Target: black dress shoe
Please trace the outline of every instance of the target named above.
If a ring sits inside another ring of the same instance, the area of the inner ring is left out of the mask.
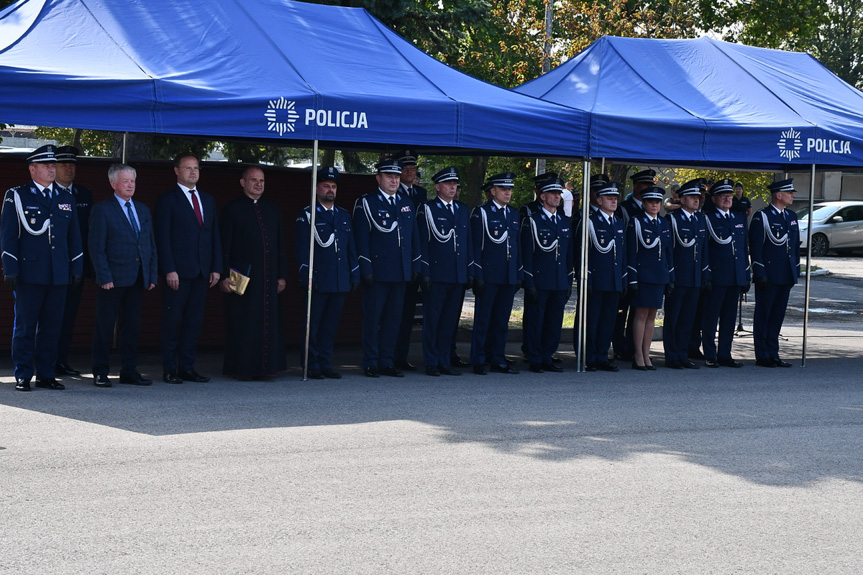
[[[665,361],[665,367],[670,369],[674,369],[678,370],[683,369],[683,365],[676,361]]]
[[[81,372],[73,368],[67,364],[58,363],[55,367],[55,371],[56,375],[64,376],[80,376]]]
[[[685,360],[680,363],[681,366],[686,369],[700,369],[700,367],[696,364],[688,360]]]
[[[641,365],[643,366],[640,366],[633,360],[631,365],[632,369],[640,371],[648,371],[648,370],[647,366]]]
[[[484,365],[474,365],[473,368],[473,373],[479,375],[486,375],[487,371]]]
[[[307,374],[307,378],[310,379],[319,380],[323,380],[324,376],[321,372],[317,371],[309,371]]]
[[[606,362],[604,363],[596,364],[596,369],[599,370],[609,372],[618,372],[619,368],[615,365],[610,362]]]
[[[198,373],[193,369],[191,370],[179,370],[178,373],[179,377],[185,381],[200,382],[209,382],[211,378],[207,376],[204,376]]]
[[[439,366],[439,372],[444,375],[453,376],[458,376],[463,375],[461,371],[448,366]]]
[[[499,365],[490,365],[490,371],[497,373],[508,374],[520,374],[519,370],[514,369],[508,364],[503,364]]]
[[[585,371],[588,372],[595,372],[598,370],[597,369],[596,365],[592,363],[588,363],[585,367]]]
[[[457,356],[453,356],[450,362],[451,366],[457,368],[463,368],[470,367],[471,364],[462,360]]]
[[[563,362],[563,360],[557,357],[552,356],[552,364],[562,364]]]
[[[541,368],[545,371],[559,373],[564,371],[561,366],[557,365],[553,363],[543,363]]]
[[[529,370],[534,373],[544,373],[543,365],[538,363],[531,363],[529,366]]]
[[[382,375],[393,377],[397,377],[400,378],[405,376],[400,370],[393,366],[388,366],[390,367],[379,368],[378,373]]]
[[[338,372],[331,368],[327,368],[321,372],[324,377],[330,379],[341,379],[342,375]]]
[[[31,388],[29,380],[21,378],[16,380],[15,389],[19,391],[24,391],[28,392],[31,391]]]
[[[706,367],[711,368],[717,368],[719,367],[719,363],[714,359],[706,359],[705,362]]]
[[[516,363],[516,361],[506,357],[504,357],[504,360],[506,364],[510,366]]]
[[[648,371],[655,371],[657,370],[656,366],[652,365],[648,365],[644,366],[646,367]]]
[[[735,368],[739,368],[745,365],[741,362],[737,361],[730,358],[723,358],[718,360],[718,364],[722,366]]]
[[[39,388],[49,389],[54,390],[65,390],[65,385],[58,383],[56,379],[52,377],[53,378],[47,378],[36,381],[35,386]]]
[[[773,360],[774,365],[777,367],[789,368],[793,365],[778,358]]]
[[[182,384],[184,380],[175,372],[163,372],[163,381],[170,384]]]
[[[438,377],[442,374],[436,366],[432,366],[430,367],[426,367],[426,374],[430,376],[433,376]]]
[[[401,361],[395,361],[394,364],[395,367],[400,370],[412,371],[416,371],[417,367],[406,360]]]
[[[95,375],[93,379],[94,385],[98,387],[112,387],[112,384],[109,379],[107,375]],[[182,380],[179,381],[182,382]]]
[[[366,367],[364,370],[364,374],[366,377],[377,378],[379,377],[378,371],[376,367]]]
[[[121,374],[118,381],[122,384],[126,384],[144,386],[148,386],[152,384],[152,380],[146,379],[137,372],[132,374]]]
[[[767,359],[757,359],[756,361],[756,365],[762,367],[771,368],[775,368],[776,366],[773,360]]]

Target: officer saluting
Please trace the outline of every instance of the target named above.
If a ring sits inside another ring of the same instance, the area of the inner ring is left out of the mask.
[[[525,295],[525,306],[531,317],[526,336],[528,360],[531,372],[540,373],[544,371],[562,372],[563,368],[553,363],[552,356],[559,345],[565,305],[571,294],[573,275],[573,257],[571,221],[564,217],[560,208],[563,180],[556,178],[543,183],[541,190],[542,208],[534,212],[522,222],[521,234]]]
[[[450,166],[439,171],[432,178],[438,197],[421,205],[417,216],[422,257],[422,275],[424,298],[423,341],[423,355],[427,374],[432,376],[447,375],[461,375],[461,372],[451,367],[451,348],[460,313],[463,290],[469,279],[468,271],[472,255],[468,207],[455,199],[459,176],[455,167]]]
[[[522,279],[521,256],[519,241],[519,217],[517,211],[508,205],[511,200],[515,175],[511,171],[492,176],[486,184],[491,200],[473,209],[470,222],[473,252],[472,261],[473,290],[476,298],[471,350],[471,362],[476,375],[487,375],[485,364],[489,364],[492,371],[510,374],[520,373],[507,364],[505,356],[509,321],[515,292]]]
[[[614,215],[617,208],[620,185],[616,182],[609,181],[601,175],[591,177],[591,191],[599,208],[592,207],[589,218],[588,239],[586,348],[585,361],[587,371],[601,371],[618,372],[618,367],[609,362],[608,355],[620,294],[624,291],[627,273],[625,263],[625,229],[622,219]],[[579,223],[575,236],[576,240],[575,257],[580,259],[582,236]],[[581,270],[580,264],[575,268]]]
[[[57,347],[64,311],[67,286],[81,283],[83,268],[81,239],[74,197],[70,192],[55,185],[56,167],[55,146],[47,145],[37,149],[27,157],[32,182],[6,191],[0,218],[0,245],[5,283],[15,292],[15,321],[12,343],[12,357],[15,368],[16,390],[30,391],[30,381],[35,371],[37,387],[60,390],[65,387],[54,379]]]
[[[744,365],[732,358],[731,351],[737,304],[740,293],[747,293],[750,288],[750,273],[745,216],[731,212],[733,189],[733,180],[723,179],[714,183],[710,190],[713,205],[704,209],[708,233],[709,260],[704,280],[711,282],[712,287],[705,299],[702,326],[702,345],[707,367],[714,368],[724,366],[738,368]],[[718,323],[718,348],[715,338]]]
[[[381,161],[377,166],[378,191],[365,194],[357,200],[353,213],[354,234],[357,247],[363,293],[363,366],[366,377],[377,377],[381,374],[396,377],[403,377],[403,373],[394,366],[393,359],[407,283],[420,275],[420,250],[415,208],[412,201],[396,193],[400,182],[401,165],[396,159]]]
[[[680,207],[667,215],[672,231],[675,271],[674,287],[667,296],[665,302],[665,320],[663,334],[666,367],[674,369],[698,369],[697,365],[688,359],[688,347],[702,286],[702,279],[708,265],[707,234],[705,219],[698,211],[701,195],[700,180],[693,180],[684,184],[678,191]]]
[[[771,193],[771,204],[754,215],[749,228],[749,241],[753,278],[755,283],[754,344],[757,365],[764,367],[791,367],[790,363],[781,360],[779,356],[778,339],[785,314],[791,288],[797,283],[800,271],[799,229],[796,213],[789,209],[794,199],[793,179],[773,182],[768,188]]]
[[[312,286],[308,364],[308,377],[312,379],[338,379],[342,376],[332,368],[331,362],[336,332],[347,293],[359,284],[359,267],[351,220],[349,212],[335,205],[339,172],[334,166],[319,170],[317,175],[314,243],[314,273]],[[306,289],[308,284],[310,245],[311,207],[307,206],[297,215],[295,231],[295,253],[299,268],[301,286]],[[305,341],[305,322],[303,322],[303,341]]]

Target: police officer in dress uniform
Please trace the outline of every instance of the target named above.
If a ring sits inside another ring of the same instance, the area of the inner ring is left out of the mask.
[[[734,186],[734,196],[732,200],[732,204],[731,211],[743,215],[748,219],[751,212],[751,202],[749,198],[744,195],[744,188],[742,182],[737,182]]]
[[[487,375],[486,363],[493,372],[509,374],[520,373],[507,363],[505,355],[509,321],[512,310],[514,296],[522,279],[521,256],[519,241],[519,217],[517,211],[509,205],[512,196],[515,174],[510,171],[490,176],[486,184],[491,200],[473,209],[470,222],[473,253],[471,272],[475,297],[474,327],[472,331],[471,362],[475,375]]]
[[[354,233],[357,246],[361,282],[363,286],[363,366],[366,377],[377,377],[381,374],[394,377],[403,377],[403,373],[392,362],[402,314],[406,285],[419,277],[421,257],[415,207],[412,201],[397,193],[401,171],[401,163],[390,158],[377,164],[378,189],[360,197],[355,204],[353,215]]]
[[[625,360],[631,359],[635,351],[632,325],[633,317],[628,295],[620,298],[613,336],[614,357]],[[654,185],[656,174],[655,170],[645,169],[630,176],[633,188],[632,196],[619,203],[619,209],[617,216],[622,218],[625,226],[634,218],[644,215],[641,197],[642,191]]]
[[[603,175],[591,177],[591,194],[595,196],[598,209],[592,209],[588,219],[587,313],[585,362],[587,371],[601,371],[617,372],[619,368],[609,361],[608,355],[620,294],[626,290],[625,231],[623,220],[615,215],[620,194],[620,184],[610,181]],[[582,235],[579,221],[575,234],[575,259],[580,260]],[[581,270],[580,262],[576,267],[577,273]]]
[[[706,366],[713,368],[723,366],[739,368],[744,364],[733,359],[731,351],[739,293],[748,293],[751,283],[745,216],[730,212],[733,192],[733,180],[723,179],[715,182],[711,187],[712,206],[705,209],[709,256],[708,265],[704,279],[711,282],[711,291],[705,294],[704,312],[702,324],[702,344]],[[719,330],[718,347],[716,341],[717,324]]]
[[[349,212],[335,205],[339,172],[334,166],[320,169],[317,174],[314,243],[314,269],[312,285],[311,313],[309,325],[308,377],[312,379],[339,379],[342,375],[332,368],[332,356],[335,338],[346,295],[359,284],[359,267],[351,220]],[[301,286],[304,290],[308,288],[310,234],[312,215],[311,207],[307,206],[297,215],[295,231],[295,255],[298,263]],[[305,320],[301,341],[305,341]],[[306,298],[301,306],[306,309]]]
[[[562,367],[553,363],[552,356],[559,346],[565,304],[571,295],[573,276],[573,253],[571,221],[564,217],[560,209],[563,180],[557,178],[547,181],[542,185],[540,197],[543,203],[542,208],[534,212],[523,221],[520,232],[524,275],[525,307],[530,309],[531,319],[526,335],[528,363],[531,371],[537,373],[545,371],[562,372]]]
[[[57,161],[55,186],[59,186],[71,192],[75,200],[84,256],[83,269],[83,278],[94,278],[93,266],[87,249],[89,225],[89,219],[93,203],[92,192],[79,184],[75,183],[77,158],[79,151],[73,146],[62,146],[57,148],[55,155]],[[57,359],[55,367],[55,375],[79,376],[81,372],[70,366],[68,356],[75,322],[83,290],[83,282],[76,285],[70,284],[68,289],[63,320],[58,344]]]
[[[775,182],[767,187],[771,193],[771,204],[754,214],[749,230],[749,242],[753,279],[755,284],[754,345],[757,365],[764,367],[790,367],[791,364],[780,359],[778,338],[783,323],[790,291],[797,282],[800,271],[799,229],[796,213],[789,209],[793,202],[795,192],[792,179]]]
[[[405,290],[404,302],[394,356],[394,364],[399,370],[415,371],[417,367],[410,363],[408,359],[414,322],[417,306],[420,301],[420,283],[418,279],[408,283]],[[395,153],[392,157],[402,165],[398,194],[412,202],[416,212],[427,199],[428,193],[425,188],[416,184],[418,160],[417,154],[411,150],[404,150]]]
[[[688,359],[688,345],[702,288],[702,278],[708,265],[707,232],[704,216],[698,213],[701,192],[698,180],[691,180],[678,189],[679,206],[666,216],[672,231],[675,271],[674,287],[665,299],[665,317],[663,333],[663,341],[665,356],[665,366],[672,369],[698,369],[697,365]]]
[[[455,328],[459,320],[463,290],[469,279],[469,269],[473,252],[471,246],[468,207],[455,199],[459,176],[456,168],[451,166],[438,171],[432,178],[438,197],[420,206],[417,216],[422,257],[422,280],[424,297],[423,342],[423,356],[427,374],[432,376],[447,375],[462,375],[460,371],[451,366],[451,350]]]
[[[0,246],[5,284],[14,292],[15,300],[12,351],[17,391],[31,391],[30,382],[35,373],[37,387],[58,390],[66,388],[55,380],[57,348],[63,317],[68,286],[81,284],[83,269],[83,254],[75,199],[71,192],[55,184],[56,169],[55,146],[47,145],[37,149],[26,158],[32,181],[6,191],[0,216]]]
[[[689,338],[687,353],[687,359],[704,359],[704,355],[701,351],[701,328],[703,320],[703,313],[705,296],[712,288],[711,282],[702,273],[702,289],[698,299],[698,303],[694,315],[694,320]],[[700,199],[696,213],[700,217],[705,218],[705,202],[707,194],[707,180],[704,178],[698,178],[683,185],[686,186],[696,182],[700,189]]]

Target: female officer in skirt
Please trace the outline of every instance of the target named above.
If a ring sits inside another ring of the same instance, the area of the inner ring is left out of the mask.
[[[635,350],[632,368],[640,371],[655,370],[651,362],[649,354],[654,328],[655,315],[658,308],[662,307],[663,297],[673,286],[673,249],[671,229],[667,220],[658,217],[665,190],[657,185],[643,190],[642,197],[644,215],[630,220],[627,228],[626,241],[629,290],[632,295],[632,306],[635,310],[633,325],[633,338]]]

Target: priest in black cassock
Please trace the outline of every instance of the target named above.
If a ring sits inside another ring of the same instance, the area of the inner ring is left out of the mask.
[[[278,205],[261,199],[266,178],[259,167],[249,167],[243,173],[240,181],[244,194],[224,207],[220,220],[224,265],[223,279],[220,283],[221,290],[226,293],[226,345],[223,373],[244,380],[271,377],[287,369],[280,308],[279,295],[286,287],[287,263],[281,214]],[[240,295],[232,291],[231,269],[250,278],[244,293]]]

